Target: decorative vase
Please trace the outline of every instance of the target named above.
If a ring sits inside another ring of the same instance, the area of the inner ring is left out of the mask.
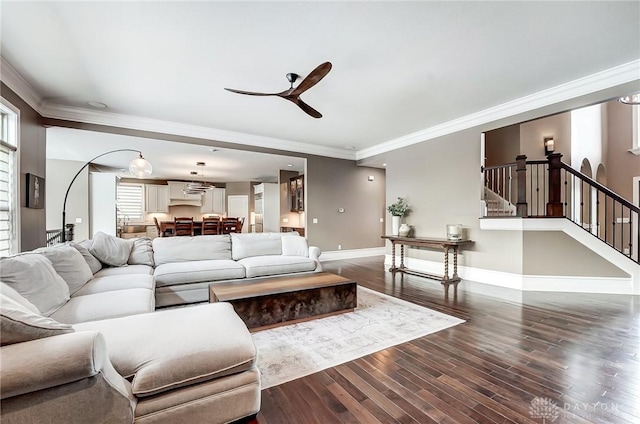
[[[401,217],[399,216],[393,215],[392,218],[392,235],[397,236],[398,236],[399,232],[400,223]]]
[[[408,224],[404,223],[400,225],[398,234],[399,234],[400,237],[407,237],[409,234],[411,230],[411,228]]]

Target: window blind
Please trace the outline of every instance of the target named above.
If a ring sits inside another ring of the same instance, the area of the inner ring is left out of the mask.
[[[143,184],[122,183],[117,185],[117,216],[118,222],[124,223],[129,222],[140,222],[144,221],[144,206],[143,208],[144,195]]]

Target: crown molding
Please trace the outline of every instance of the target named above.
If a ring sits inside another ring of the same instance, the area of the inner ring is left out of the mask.
[[[237,144],[323,156],[355,160],[355,152],[294,141],[230,131],[155,119],[87,109],[45,103],[41,109],[41,114],[49,118],[65,120],[137,130],[212,140]]]
[[[636,60],[566,83],[493,107],[394,139],[365,149],[359,150],[356,154],[356,160],[363,159],[467,129],[554,104],[634,81],[640,80],[640,60]]]
[[[40,113],[40,106],[42,102],[42,98],[38,94],[34,88],[4,59],[4,57],[0,56],[0,79],[13,91],[19,96],[31,107],[39,113]]]

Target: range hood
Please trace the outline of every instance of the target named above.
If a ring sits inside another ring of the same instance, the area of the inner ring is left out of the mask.
[[[187,199],[181,198],[183,199],[169,199],[168,207],[169,206],[196,206],[201,207],[202,205],[202,199]]]

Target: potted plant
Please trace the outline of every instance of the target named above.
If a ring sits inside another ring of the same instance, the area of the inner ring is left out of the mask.
[[[402,197],[398,197],[396,202],[388,206],[387,209],[392,215],[392,235],[398,235],[399,233],[400,221],[402,217],[406,216],[410,210],[409,206]]]

